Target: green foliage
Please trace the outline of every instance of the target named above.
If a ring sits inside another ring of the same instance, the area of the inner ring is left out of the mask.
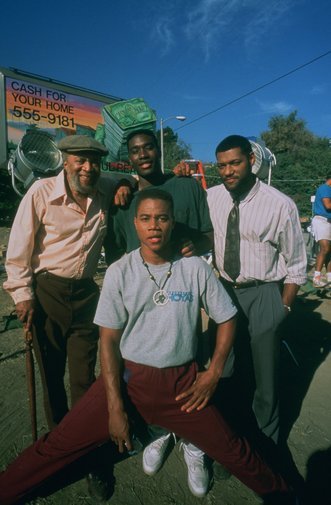
[[[297,118],[297,112],[293,111],[287,116],[273,116],[269,122],[269,130],[262,133],[261,137],[265,142],[267,146],[276,156],[277,164],[273,172],[271,184],[278,189],[291,197],[297,204],[301,217],[311,217],[311,206],[310,197],[315,194],[317,187],[324,182],[325,177],[331,166],[331,152],[328,139],[316,136],[307,129],[305,122],[301,119]]]
[[[287,116],[283,116],[281,115],[272,117],[269,122],[269,131],[263,132],[261,137],[269,148],[275,153],[286,152],[290,152],[298,156],[302,155],[305,149],[309,148],[315,137],[312,133],[307,130],[305,123],[305,121],[297,118],[297,111],[293,111]]]
[[[179,139],[177,134],[169,127],[163,129],[164,156],[164,165],[165,171],[171,171],[180,160],[191,158],[191,150],[190,146],[180,139]],[[157,136],[160,146],[160,131],[157,131]]]
[[[211,163],[204,165],[205,176],[207,184],[207,187],[210,188],[221,183],[221,181],[216,163],[213,164]]]
[[[3,169],[0,169],[0,226],[6,226],[10,225],[15,215],[17,208],[19,204],[20,200],[19,196],[15,193],[12,187],[10,175],[9,175],[7,170]]]

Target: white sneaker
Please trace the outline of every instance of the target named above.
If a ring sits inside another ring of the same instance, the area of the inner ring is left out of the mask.
[[[328,283],[322,280],[321,276],[317,276],[313,278],[313,286],[317,288],[320,288],[325,287]]]
[[[184,454],[184,458],[188,468],[188,485],[191,492],[194,496],[199,497],[203,497],[207,494],[209,486],[209,473],[206,467],[205,462],[205,453],[191,444],[185,442],[181,442],[180,446],[183,450]]]
[[[170,433],[159,438],[151,443],[144,449],[143,454],[143,460],[142,458],[143,468],[144,472],[148,475],[154,475],[161,468],[166,450],[170,441],[171,433]]]

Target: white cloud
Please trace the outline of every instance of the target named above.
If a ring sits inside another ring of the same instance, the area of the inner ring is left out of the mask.
[[[268,37],[270,31],[275,25],[279,30],[279,25],[283,19],[286,20],[285,16],[292,7],[301,0],[269,0],[267,4],[264,0],[249,0],[250,6],[252,10],[252,14],[249,18],[244,34],[244,43],[247,50],[259,44],[263,41],[264,37]]]
[[[219,43],[222,34],[226,33],[232,21],[233,14],[237,9],[238,0],[200,0],[195,8],[191,9],[187,17],[187,22],[184,27],[185,34],[190,41],[198,41],[201,45],[206,60],[208,60],[212,51]]]
[[[285,14],[296,4],[303,0],[268,0],[268,3],[263,0],[199,0],[196,6],[190,9],[187,18],[187,22],[184,28],[185,34],[190,41],[199,41],[207,61],[216,48],[221,53],[222,47],[229,43],[229,38],[236,41],[241,38],[245,48],[248,50],[260,43],[268,34],[274,25],[278,24],[278,29],[281,20],[285,18]]]
[[[175,38],[173,32],[171,28],[172,23],[171,18],[165,17],[163,18],[159,18],[154,27],[152,33],[152,38],[160,43],[161,51],[161,55],[165,56],[164,55],[170,52],[170,51],[175,45]]]
[[[327,89],[327,86],[324,84],[319,84],[321,85],[317,85],[313,86],[311,90],[310,89],[310,94],[313,95],[321,95],[325,93]]]
[[[262,112],[267,113],[280,114],[284,114],[288,113],[294,109],[295,107],[291,104],[281,100],[277,101],[269,102],[265,102],[258,100],[256,100],[262,111]]]
[[[282,23],[289,22],[289,11],[304,0],[249,0],[193,0],[159,0],[153,7],[151,17],[157,21],[152,24],[152,39],[159,44],[163,56],[179,45],[183,34],[193,48],[201,51],[207,62],[216,52],[220,55],[225,52],[231,43],[239,43],[248,51],[263,43],[264,37],[268,37],[273,27],[277,27],[279,32]]]

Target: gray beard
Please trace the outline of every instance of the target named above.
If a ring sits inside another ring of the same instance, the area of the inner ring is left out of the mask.
[[[70,182],[69,186],[70,186],[71,190],[73,190],[83,195],[89,196],[94,194],[96,188],[97,180],[96,180],[94,185],[88,185],[82,186],[79,181],[79,176],[71,176],[68,182]]]

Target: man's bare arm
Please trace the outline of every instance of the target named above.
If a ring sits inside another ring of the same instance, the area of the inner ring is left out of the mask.
[[[130,429],[129,420],[126,412],[124,406],[121,390],[122,360],[119,346],[122,333],[122,330],[119,330],[100,327],[100,349],[101,371],[105,386],[107,399],[109,420],[109,431],[111,440],[118,446],[119,452],[123,452],[125,448],[130,451],[132,448],[130,434]]]
[[[295,300],[298,291],[300,287],[299,285],[292,283],[285,283],[284,286],[282,296],[282,300],[284,305],[284,309],[288,312],[289,312],[288,306],[290,309]]]
[[[121,177],[117,174],[112,174],[113,179],[117,182],[114,193],[114,197],[113,204],[118,207],[124,207],[130,204],[135,190],[137,185],[137,180],[133,177],[127,174],[124,178],[121,173]]]
[[[322,197],[322,202],[326,210],[330,211],[331,209],[331,198],[327,197],[323,198]]]

